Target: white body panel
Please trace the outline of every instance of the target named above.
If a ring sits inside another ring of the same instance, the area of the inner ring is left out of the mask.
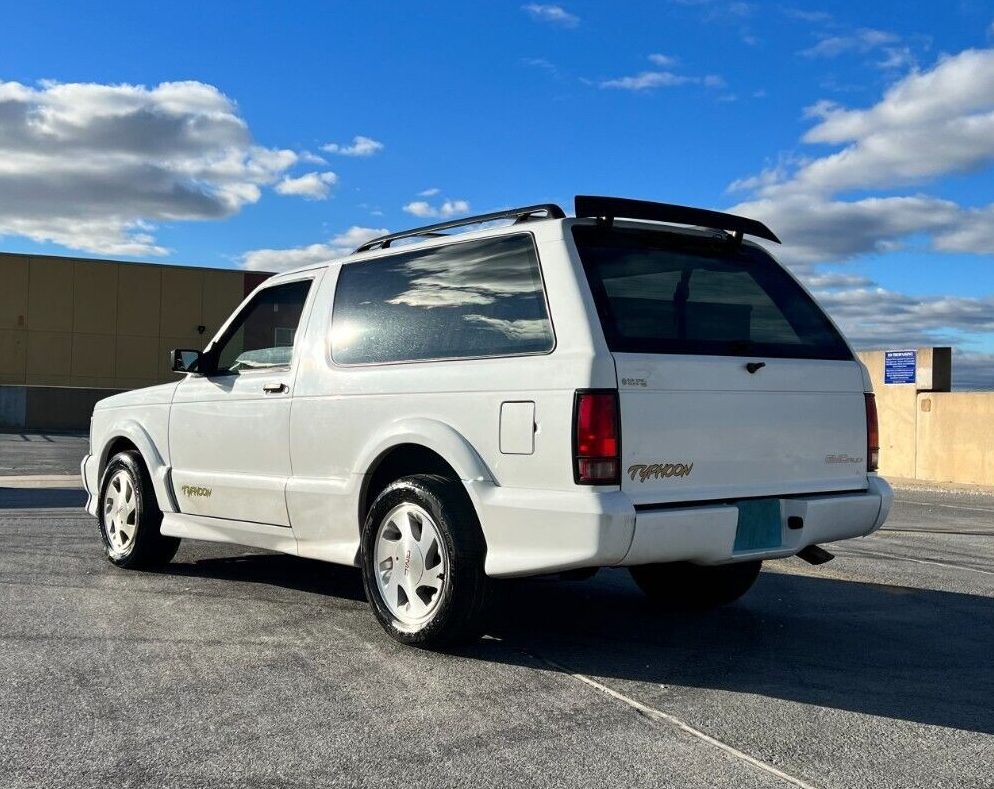
[[[189,376],[179,384],[172,406],[169,436],[173,469],[171,474],[180,512],[290,527],[283,490],[291,473],[288,433],[291,401],[289,391],[268,394],[262,387],[276,381],[288,386],[289,371],[281,375],[266,371],[251,371],[240,375],[211,378]],[[209,496],[201,495],[206,489],[211,491]]]
[[[127,440],[140,451],[152,475],[167,535],[252,545],[350,565],[357,560],[363,490],[379,460],[399,445],[414,444],[437,452],[460,477],[479,517],[487,545],[486,571],[493,576],[527,575],[574,568],[683,560],[710,563],[795,553],[807,545],[870,533],[882,523],[891,504],[888,484],[866,471],[863,395],[869,384],[860,363],[769,359],[765,368],[750,376],[739,358],[613,354],[608,350],[582,268],[566,235],[573,220],[527,223],[538,250],[555,343],[550,353],[507,357],[341,367],[331,359],[329,324],[340,267],[392,253],[382,250],[271,279],[260,288],[309,276],[315,279],[296,337],[292,365],[284,370],[252,371],[218,380],[190,374],[176,384],[114,396],[96,406],[91,433],[91,453],[81,467],[93,514],[101,472],[116,441]],[[584,487],[574,483],[572,454],[573,404],[577,389],[619,389],[622,427],[622,485]],[[777,498],[783,522],[783,539],[778,547],[749,555],[734,550],[737,498]],[[634,481],[626,471],[631,465],[693,462],[686,477]],[[460,234],[459,241],[523,231],[517,227]],[[445,246],[450,240],[434,239],[405,249]],[[803,517],[803,530],[787,529],[788,517]],[[284,383],[284,392],[264,392],[267,383]],[[849,457],[854,462],[826,462],[826,456]],[[642,379],[646,385],[625,385],[626,379]]]
[[[622,488],[636,504],[742,498],[865,489],[867,485],[865,411],[862,378],[859,362],[788,359],[769,359],[761,369],[749,374],[744,358],[661,355],[616,354],[622,421]],[[652,473],[652,465],[680,464],[690,473],[665,476]]]

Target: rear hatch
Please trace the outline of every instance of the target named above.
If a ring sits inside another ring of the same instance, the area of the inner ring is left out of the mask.
[[[726,239],[640,228],[575,225],[574,238],[594,296],[605,337],[616,363],[621,417],[622,488],[639,504],[733,499],[865,489],[867,438],[862,371],[838,331],[806,292],[763,250]]]

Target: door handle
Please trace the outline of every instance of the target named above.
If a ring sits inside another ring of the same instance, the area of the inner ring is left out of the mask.
[[[273,394],[284,393],[289,390],[285,383],[280,382],[278,383],[267,383],[263,385],[263,391],[268,394]]]

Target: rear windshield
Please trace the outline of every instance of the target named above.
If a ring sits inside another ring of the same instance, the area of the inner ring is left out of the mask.
[[[844,340],[808,294],[765,253],[753,247],[732,248],[729,243],[692,238],[666,232],[585,226],[573,227],[574,238],[596,302],[609,349],[616,352],[690,354],[847,360],[853,358]]]

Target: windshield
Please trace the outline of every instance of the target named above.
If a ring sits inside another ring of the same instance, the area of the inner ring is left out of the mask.
[[[574,226],[573,235],[594,296],[608,345],[615,352],[756,356],[846,360],[853,358],[843,338],[807,293],[764,252],[756,248],[657,231],[585,226]]]

